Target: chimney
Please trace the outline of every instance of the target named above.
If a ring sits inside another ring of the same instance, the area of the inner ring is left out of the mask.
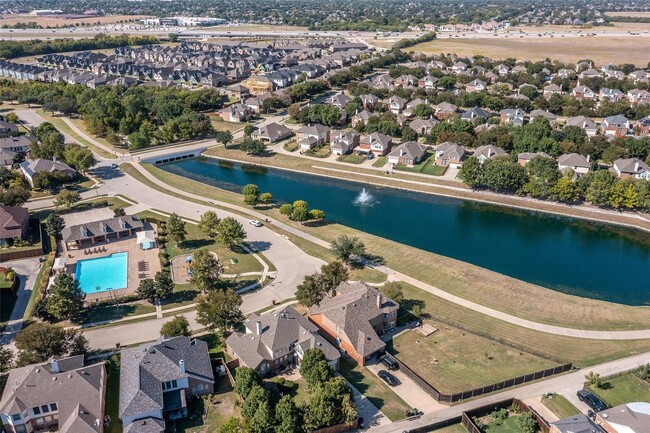
[[[185,373],[186,371],[185,365],[185,361],[182,359],[180,360],[179,361],[179,367],[180,373]]]
[[[590,162],[590,155],[587,155],[587,162]]]
[[[639,160],[635,161],[634,171],[637,172],[638,172],[639,168],[639,161],[637,161]]]
[[[60,370],[57,359],[54,359],[54,357],[51,361],[51,369],[53,373],[60,373]]]
[[[376,302],[377,308],[381,308],[382,306],[382,298],[381,294],[377,294],[376,297]]]
[[[262,333],[262,324],[260,320],[259,319],[256,323],[256,331],[257,335],[261,335]]]

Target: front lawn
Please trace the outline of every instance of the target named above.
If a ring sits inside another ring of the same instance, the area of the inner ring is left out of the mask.
[[[429,323],[439,330],[426,338],[414,330],[408,331],[394,338],[388,345],[388,350],[438,390],[443,393],[451,394],[476,388],[552,367],[555,363],[441,323],[430,321]]]
[[[396,421],[405,418],[405,411],[412,408],[405,402],[380,379],[366,368],[362,366],[357,365],[350,361],[341,359],[340,364],[339,373],[347,380],[388,418],[392,421]]]
[[[387,162],[387,158],[385,157],[378,157],[372,164],[373,167],[381,167],[385,166]]]
[[[467,429],[461,424],[457,424],[453,424],[453,425],[434,430],[430,433],[468,433]]]
[[[612,407],[632,402],[650,402],[650,386],[633,373],[631,373],[607,380],[601,389],[593,386],[589,389]]]
[[[337,158],[337,161],[355,164],[362,164],[366,159],[367,161],[367,157],[363,155],[352,154],[348,154],[346,155],[342,155]]]
[[[329,145],[326,144],[309,150],[305,152],[305,155],[318,158],[326,158],[331,154],[331,150]]]
[[[560,419],[567,418],[581,413],[581,411],[577,408],[569,401],[563,396],[558,394],[554,394],[547,397],[543,396],[541,400],[542,404],[550,410]]]
[[[283,145],[284,150],[285,150],[289,152],[294,152],[299,149],[299,145],[296,140],[293,140],[289,141]]]
[[[412,167],[410,167],[400,164],[395,165],[394,167],[396,170],[408,172],[418,173],[437,176],[441,176],[446,172],[446,167],[440,166],[435,165],[435,160],[433,151],[427,151],[427,153],[422,161]]]

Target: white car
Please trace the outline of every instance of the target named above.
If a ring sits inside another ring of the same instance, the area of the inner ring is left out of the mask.
[[[262,225],[260,221],[256,220],[250,220],[249,223],[254,226],[257,227],[261,227]]]

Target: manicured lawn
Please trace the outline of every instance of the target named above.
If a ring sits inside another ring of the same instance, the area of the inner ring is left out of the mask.
[[[312,156],[310,157],[324,158],[328,157],[331,153],[331,151],[329,145],[322,145],[322,146],[311,149],[305,152],[305,155]]]
[[[383,167],[387,162],[387,158],[385,157],[380,157],[376,159],[372,164],[373,167]]]
[[[56,212],[60,214],[64,214],[76,212],[80,212],[93,209],[104,207],[106,202],[109,208],[113,209],[117,207],[126,208],[132,205],[116,196],[112,196],[108,197],[98,197],[82,201],[68,209],[64,208],[58,208],[54,209],[50,208],[37,211],[30,214],[33,217],[42,220],[46,219],[52,212]]]
[[[175,424],[174,432],[181,433],[218,432],[221,425],[228,419],[233,416],[238,416],[240,409],[238,405],[238,398],[232,389],[227,377],[216,378],[215,389],[215,394],[198,397],[191,400],[188,404],[188,417],[184,419],[173,422],[168,422],[167,425],[171,426]],[[207,412],[205,418],[202,416]]]
[[[216,116],[210,116],[210,119],[213,126],[217,131],[229,131],[232,133],[234,133],[244,128],[244,127],[250,123],[244,122],[228,122],[223,120],[219,117],[215,115]]]
[[[431,323],[438,331],[426,338],[416,331],[409,331],[394,338],[388,349],[418,374],[441,392],[449,394],[472,389],[554,366],[554,363],[514,349],[455,328],[431,321]]]
[[[342,155],[337,158],[337,161],[350,163],[355,164],[360,164],[364,162],[367,158],[363,155],[352,154],[348,154],[346,155]]]
[[[501,423],[492,423],[487,426],[482,428],[483,433],[524,433],[524,431],[518,426],[517,421],[518,415],[512,415],[507,418]]]
[[[106,415],[110,416],[111,421],[108,427],[104,429],[104,433],[122,433],[122,427],[119,420],[119,392],[120,370],[120,360],[119,355],[115,355],[106,362],[107,377],[106,394],[106,404],[105,411]]]
[[[284,150],[291,152],[295,152],[299,147],[297,141],[293,140],[288,142],[283,145]]]
[[[591,391],[599,396],[612,407],[632,402],[640,401],[645,402],[650,402],[650,386],[635,375],[636,374],[629,373],[606,381],[603,388],[591,387]]]
[[[370,283],[380,283],[386,281],[387,275],[382,272],[369,268],[366,267],[362,268],[355,268],[349,269],[350,280],[357,281],[359,280]]]
[[[274,384],[278,392],[292,397],[297,405],[307,405],[310,400],[310,395],[308,391],[306,382],[301,378],[295,381],[288,380],[284,381],[284,384],[281,384],[281,378],[276,376],[271,378],[266,381]]]
[[[392,421],[396,421],[405,417],[405,411],[411,407],[405,402],[380,379],[364,367],[356,365],[349,361],[342,359],[340,364],[339,373],[346,379],[360,392]]]
[[[467,429],[461,424],[455,424],[450,426],[439,429],[434,430],[430,433],[467,433]]]
[[[582,412],[577,408],[569,401],[563,396],[558,394],[547,397],[543,396],[541,400],[542,404],[546,406],[550,410],[560,419],[562,419],[579,414]]]
[[[208,345],[208,352],[211,358],[224,358],[227,362],[230,358],[229,355],[224,350],[223,342],[215,333],[209,333],[196,337],[197,339],[205,341]]]
[[[413,167],[409,167],[401,164],[397,164],[394,168],[400,171],[412,172],[431,175],[440,176],[444,174],[446,170],[446,167],[440,166],[435,165],[435,160],[433,156],[434,152],[428,150],[424,160],[419,163],[414,165]]]
[[[118,320],[126,317],[149,313],[155,312],[155,307],[146,301],[139,301],[130,303],[111,305],[104,305],[93,307],[84,308],[80,315],[75,317],[74,322],[76,324],[83,324],[113,320]]]

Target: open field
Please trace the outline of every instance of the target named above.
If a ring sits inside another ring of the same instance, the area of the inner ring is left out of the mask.
[[[342,358],[340,362],[339,373],[347,380],[373,404],[387,417],[392,421],[396,421],[405,418],[405,411],[411,407],[405,402],[394,392],[378,377],[363,366],[359,366],[349,361]]]
[[[548,58],[565,62],[576,62],[581,59],[587,58],[592,60],[599,65],[610,63],[632,63],[638,66],[645,66],[650,60],[650,51],[638,49],[649,40],[641,37],[570,37],[562,38],[558,36],[551,38],[547,36],[536,38],[518,38],[514,35],[508,38],[500,37],[439,39],[414,46],[411,50],[422,52],[426,54],[447,53],[453,53],[463,56],[483,55],[495,59],[514,57],[520,60],[543,60]],[[540,28],[538,32],[544,31]]]
[[[392,339],[392,346],[389,345],[388,350],[439,391],[447,395],[488,385],[555,366],[555,363],[474,335],[453,327],[446,326],[433,320],[427,322],[440,330],[426,338],[416,331],[410,330]]]
[[[103,24],[109,24],[141,19],[145,17],[141,15],[121,15],[99,16],[92,16],[73,19],[60,16],[34,16],[27,14],[15,14],[17,15],[6,14],[0,20],[0,26],[7,25],[12,26],[18,23],[35,23],[45,28],[50,27],[75,26],[85,24],[94,25],[98,23]]]
[[[243,24],[245,25],[231,26],[216,26],[211,28],[217,31],[222,32],[225,30],[230,30],[238,32],[246,31],[255,32],[260,32],[275,31],[279,32],[284,31],[290,32],[295,31],[308,31],[307,27],[293,26],[286,26],[263,24]],[[203,28],[203,30],[209,33],[210,28]]]
[[[383,257],[389,267],[454,294],[504,312],[538,322],[581,329],[599,329],[603,330],[626,329],[644,329],[650,327],[650,307],[633,307],[574,296],[551,290],[453,259],[421,250],[337,224],[329,224],[317,227],[303,226],[289,221],[275,211],[271,211],[271,215],[319,238],[330,241],[343,234],[360,237],[370,253]],[[321,161],[316,168],[303,158],[297,158],[286,155],[275,155],[271,158],[250,158],[235,150],[225,151],[221,148],[211,148],[207,153],[273,166],[331,175],[333,173],[319,168],[328,165]],[[219,200],[219,196],[232,197],[233,194],[153,168],[152,172],[166,182],[172,182],[179,188]],[[355,172],[335,172],[337,178],[363,179],[364,170],[351,165]],[[391,185],[390,179],[372,178],[371,182],[381,185]],[[416,262],[421,266],[410,266]]]
[[[636,401],[646,402],[650,402],[650,385],[642,380],[634,374],[630,373],[604,381],[604,388],[590,387],[590,390],[599,396],[612,407]]]
[[[645,12],[641,11],[611,11],[609,12],[605,12],[605,15],[611,17],[639,17],[646,18],[650,17],[650,12],[646,11]]]
[[[550,410],[560,419],[562,419],[579,414],[582,412],[577,408],[569,401],[563,396],[558,394],[554,394],[547,397],[543,395],[541,399],[542,404]]]
[[[530,304],[526,301],[524,305],[510,306],[515,314],[522,314],[530,320],[543,318],[556,324],[567,322],[575,325],[588,326],[594,329],[630,329],[647,326],[649,309],[628,307],[580,298],[562,294],[508,278],[508,290],[503,292],[505,276],[474,267],[474,271],[485,272],[492,277],[485,281],[486,286],[482,290],[472,285],[481,279],[482,275],[468,275],[469,281],[457,277],[463,273],[456,269],[450,269],[437,261],[448,259],[395,243],[386,244],[386,250],[398,249],[390,253],[393,258],[412,250],[420,266],[403,269],[407,272],[422,270],[415,277],[424,281],[435,277],[466,290],[475,290],[471,298],[476,300],[475,295],[485,290],[484,299],[496,301],[497,308],[518,293],[526,300],[526,296],[538,291],[539,299]],[[407,284],[403,284],[405,299],[421,301],[424,310],[433,316],[461,327],[479,331],[498,339],[546,353],[557,358],[576,363],[584,367],[650,350],[650,339],[619,341],[587,340],[553,335],[526,329],[486,316],[444,300]],[[157,177],[173,186],[216,200],[241,204],[241,196],[168,173],[145,163],[146,168]],[[270,224],[269,228],[285,235],[303,251],[327,261],[331,260],[331,253],[322,247],[306,240],[286,233]],[[355,236],[369,236],[357,231],[333,224],[333,230],[346,230],[333,236],[329,234],[332,239],[340,234],[351,234]],[[325,231],[329,226],[322,226],[313,230],[305,226],[299,226],[303,230],[309,230],[317,236],[326,237]],[[134,177],[157,189],[165,191],[137,173]],[[397,260],[411,263],[410,256]],[[125,173],[128,169],[135,171],[130,165],[123,165]],[[546,307],[546,311],[539,317],[540,307]],[[377,252],[366,243],[372,253]],[[578,315],[580,320],[575,320],[574,315]],[[517,312],[520,307],[524,312]]]

